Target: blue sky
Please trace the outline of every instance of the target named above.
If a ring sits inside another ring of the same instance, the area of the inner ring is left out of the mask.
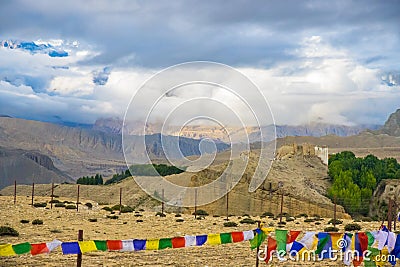
[[[283,1],[203,1],[0,1],[0,41],[34,42],[48,47],[33,51],[21,48],[0,47],[0,113],[17,117],[48,121],[66,121],[92,124],[98,117],[122,117],[131,96],[143,82],[153,74],[168,66],[192,60],[204,60],[215,61],[235,67],[252,79],[268,99],[277,124],[298,124],[316,121],[351,125],[364,123],[383,124],[388,115],[400,107],[400,49],[400,3],[396,1]]]

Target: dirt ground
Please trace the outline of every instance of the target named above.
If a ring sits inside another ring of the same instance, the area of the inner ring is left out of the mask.
[[[15,205],[11,196],[0,196],[0,225],[11,226],[20,233],[19,237],[0,237],[0,243],[8,243],[15,244],[25,242],[37,243],[42,242],[47,242],[57,239],[63,241],[76,241],[79,228],[84,231],[84,240],[92,240],[148,238],[166,238],[178,236],[227,232],[255,229],[257,225],[240,224],[241,217],[231,217],[230,221],[238,222],[238,227],[224,227],[225,218],[208,216],[203,220],[195,220],[193,215],[182,214],[183,222],[176,222],[175,214],[169,214],[164,218],[156,217],[154,212],[144,211],[139,213],[141,217],[137,216],[137,213],[123,213],[116,220],[107,218],[110,213],[101,209],[102,207],[93,202],[94,206],[92,210],[87,209],[83,204],[79,211],[60,208],[49,209],[50,204],[45,208],[35,208],[30,206],[31,198],[24,196],[19,196]],[[241,266],[255,266],[256,260],[256,252],[251,250],[249,242],[245,242],[213,246],[207,245],[200,247],[133,252],[91,252],[83,255],[83,266]],[[0,266],[76,266],[76,255],[63,255],[60,247],[51,253],[33,256],[29,254],[11,257],[0,257]],[[287,223],[285,229],[308,231],[322,231],[327,225],[329,218],[322,219],[319,225],[312,223],[305,223],[303,218],[298,218],[294,221]],[[305,262],[275,262],[269,266],[345,266],[339,262],[324,261],[315,263]],[[379,227],[380,222],[362,222],[363,231],[374,230]],[[21,224],[22,219],[29,220],[40,219],[44,220],[44,225]],[[267,226],[277,225],[277,220],[264,218],[260,220]],[[36,197],[34,202],[42,202],[49,201],[48,197]],[[340,227],[341,231],[346,223],[353,222],[347,219]],[[89,222],[89,219],[97,218],[97,222]],[[260,262],[260,266],[266,266],[265,262]],[[137,222],[138,218],[144,222]],[[89,202],[83,199],[82,203]],[[253,217],[254,220],[260,217]]]

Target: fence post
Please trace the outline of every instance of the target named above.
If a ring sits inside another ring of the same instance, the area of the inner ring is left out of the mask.
[[[163,215],[164,213],[164,204],[165,206],[164,201],[164,189],[162,189],[162,211],[161,211]]]
[[[259,253],[259,246],[257,246],[256,253],[256,267],[259,267],[259,255],[258,257]],[[257,221],[258,227],[259,230],[261,227],[261,222],[259,221]]]
[[[334,216],[333,220],[334,218],[334,222],[333,226],[336,227],[336,219],[337,217],[336,218],[337,213],[336,215],[337,211],[337,200],[335,195],[334,198]]]
[[[79,211],[79,202],[80,190],[80,186],[78,183],[77,193],[77,197],[76,210]]]
[[[77,255],[77,267],[81,267],[82,265],[82,254],[80,253],[78,254]],[[79,230],[78,233],[78,241],[83,241],[83,230]]]
[[[35,185],[33,181],[32,186],[32,191],[31,204],[33,207],[34,203],[34,185]]]
[[[16,203],[16,199],[17,187],[17,183],[15,179],[14,184],[14,206]]]
[[[122,212],[122,188],[120,188],[119,203],[119,214],[123,213]]]
[[[53,206],[54,189],[54,183],[52,183],[51,188],[51,200],[50,202],[51,206],[51,210]]]
[[[284,195],[284,191],[282,189],[281,199],[280,214],[280,223],[282,222],[283,208]]]
[[[226,197],[226,220],[229,221],[229,192],[227,192]]]
[[[195,199],[195,205],[194,210],[195,220],[197,217],[197,188],[195,188],[195,197],[194,195]]]

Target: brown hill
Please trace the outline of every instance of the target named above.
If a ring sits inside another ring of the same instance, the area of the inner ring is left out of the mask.
[[[16,150],[5,149],[0,147],[0,188],[13,184],[16,180],[18,184],[41,183],[54,182],[58,183],[67,181],[72,183],[72,179],[68,176],[64,174],[54,166],[53,161],[47,156],[37,152],[32,151]]]
[[[9,149],[19,149],[27,151],[36,151],[51,158],[54,163],[55,167],[69,176],[75,178],[85,175],[93,175],[97,173],[102,173],[106,177],[127,168],[123,155],[123,147],[121,135],[76,127],[69,127],[35,121],[3,117],[0,117],[0,146]],[[164,136],[162,141],[160,134],[146,136],[144,146],[142,137],[136,136],[127,136],[126,139],[132,149],[127,151],[138,156],[144,155],[146,153],[155,158],[164,157],[163,149],[174,146],[178,137],[172,136]],[[168,156],[178,158],[184,156],[195,155],[200,154],[199,146],[200,140],[195,140],[187,138],[179,138],[179,144],[182,154],[174,150]],[[214,148],[210,142],[203,142],[202,147],[210,153]],[[228,148],[228,145],[219,142],[216,146],[218,151]]]
[[[304,155],[300,152],[293,154],[289,153],[284,157],[275,161],[270,172],[262,186],[252,193],[248,191],[251,178],[255,168],[255,164],[258,160],[258,151],[253,151],[250,155],[250,162],[249,166],[239,182],[229,194],[229,213],[237,215],[249,214],[254,215],[260,215],[268,210],[277,215],[280,211],[281,192],[285,194],[283,211],[293,215],[304,213],[313,214],[329,217],[333,216],[333,203],[324,195],[329,184],[326,173],[326,167],[318,157]],[[117,204],[119,200],[119,189],[123,187],[123,202],[134,207],[145,207],[160,210],[161,205],[141,190],[133,178],[129,178],[119,183],[105,186],[81,186],[80,193],[81,197],[95,201],[99,203]],[[209,183],[217,178],[226,167],[228,157],[220,156],[217,164],[195,174],[187,172],[166,177],[170,181],[176,184],[190,186]],[[212,203],[198,208],[203,209],[214,215],[226,215],[226,196]],[[55,190],[55,194],[61,197],[75,198],[77,193],[77,185],[60,184]],[[50,185],[38,185],[35,190],[37,195],[50,196]],[[30,186],[18,186],[18,195],[30,195]],[[0,194],[7,195],[13,195],[13,186],[2,189]],[[141,177],[138,179],[146,179],[155,190],[160,190],[156,183],[152,184],[152,177]],[[343,208],[338,207],[338,217],[349,217],[344,212]],[[276,190],[279,182],[283,182],[283,186],[280,190]],[[194,208],[186,209],[186,212],[192,212]],[[168,207],[172,211],[176,211],[176,208]]]

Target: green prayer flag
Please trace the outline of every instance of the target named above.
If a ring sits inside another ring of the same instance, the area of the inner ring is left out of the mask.
[[[170,238],[164,238],[159,240],[159,245],[158,249],[172,248],[172,239]]]
[[[221,244],[232,243],[232,237],[231,233],[222,233],[220,234]]]
[[[369,257],[365,257],[364,260],[364,266],[367,267],[376,267],[376,264],[374,260],[373,260],[375,256],[380,255],[380,251],[376,248],[370,247],[369,245],[368,250],[372,253],[368,255],[367,256]],[[367,234],[368,236],[368,233]]]
[[[330,238],[330,237],[328,234],[327,236],[321,239],[320,239],[319,243],[315,252],[315,254],[319,255],[324,249],[325,245],[329,242]]]
[[[107,251],[107,242],[104,240],[94,240],[94,242],[96,246],[97,249],[103,251]]]
[[[287,230],[283,230],[277,229],[275,230],[275,234],[277,245],[277,251],[281,253],[281,251],[284,251],[286,253],[287,234],[288,232]]]
[[[28,242],[24,243],[22,243],[14,245],[12,245],[12,247],[15,253],[18,254],[30,253],[31,249],[31,244]]]
[[[251,249],[253,250],[254,249],[260,246],[264,241],[266,237],[265,233],[264,232],[260,230],[260,231],[255,234],[254,238],[250,240]]]
[[[368,247],[372,246],[375,240],[374,236],[369,232],[365,233],[367,234],[368,240]]]

